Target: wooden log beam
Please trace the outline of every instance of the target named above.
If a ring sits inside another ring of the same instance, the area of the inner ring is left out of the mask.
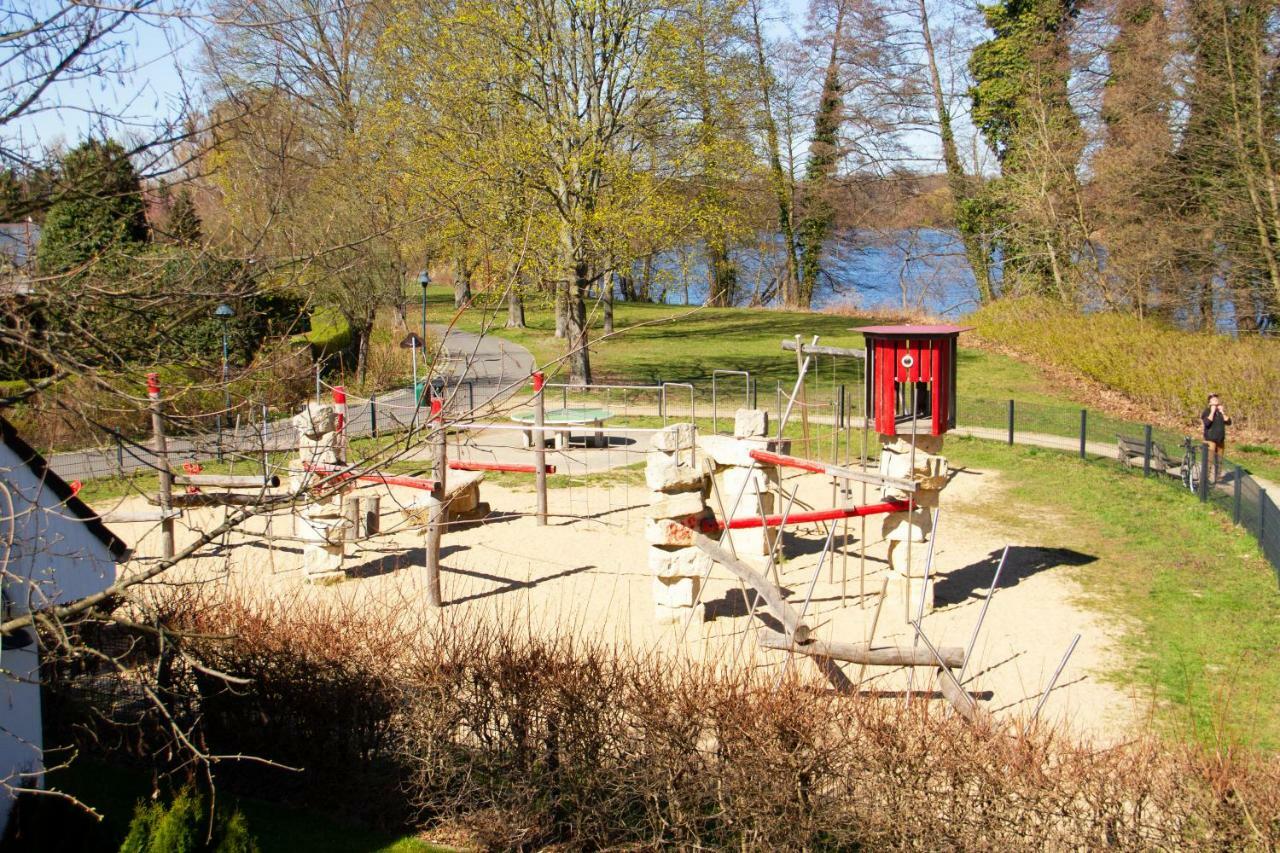
[[[794,643],[784,635],[772,630],[764,629],[759,632],[759,643],[765,648],[797,652],[803,654],[866,665],[885,666],[915,666],[930,667],[937,666],[937,659],[925,648],[913,649],[906,646],[885,646],[875,647],[863,642],[827,642],[816,639]],[[943,647],[937,651],[949,667],[959,666],[963,660],[963,649],[956,647]]]
[[[693,544],[736,575],[760,594],[773,614],[785,627],[788,635],[798,642],[804,642],[809,639],[812,630],[801,621],[800,615],[783,597],[780,590],[752,567],[701,533],[693,532]]]
[[[264,477],[260,475],[191,474],[177,474],[172,477],[175,484],[207,487],[230,488],[251,488],[258,489],[279,487],[280,483],[279,477],[275,475]]]
[[[800,351],[805,354],[830,355],[828,356],[866,358],[866,349],[842,348],[823,345],[799,344],[795,341],[783,339],[782,348],[789,351]]]
[[[100,514],[101,520],[105,523],[135,523],[158,522],[162,521],[167,517],[171,518],[179,516],[180,512],[172,511],[167,514],[161,509],[151,510],[129,511],[110,511]]]
[[[215,493],[175,494],[171,496],[171,505],[175,507],[239,506],[256,506],[274,503],[289,499],[290,495],[273,494],[269,495],[229,492],[217,492]],[[157,503],[157,499],[148,497],[148,502]]]

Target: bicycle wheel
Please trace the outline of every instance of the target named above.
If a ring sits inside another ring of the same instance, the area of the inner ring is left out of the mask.
[[[1199,487],[1202,474],[1199,460],[1189,461],[1185,466],[1184,480],[1189,490],[1194,494],[1198,494]]]

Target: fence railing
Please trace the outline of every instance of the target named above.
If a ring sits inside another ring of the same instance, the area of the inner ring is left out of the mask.
[[[960,397],[957,433],[1009,443],[1040,446],[1089,458],[1115,458],[1151,477],[1177,476],[1183,460],[1185,434],[1055,402]],[[714,419],[721,413],[721,380],[737,380],[732,406],[745,397],[783,411],[791,390],[777,383],[774,394],[758,399],[755,380],[749,373],[718,371],[707,388],[677,381],[646,385],[546,385],[562,406],[596,404],[622,417],[650,413],[667,419],[696,418],[699,399]],[[1255,538],[1280,581],[1280,510],[1266,483],[1230,457],[1222,462],[1220,482],[1197,481],[1199,500],[1223,512]],[[293,449],[296,440],[288,417],[269,421],[264,414],[221,434],[176,436],[170,440],[170,458],[212,459],[225,452],[260,457]],[[146,444],[115,438],[106,446],[55,455],[52,466],[66,480],[90,480],[157,468],[155,457]],[[427,405],[415,406],[412,393],[402,391],[373,398],[348,397],[346,431],[350,438],[377,437],[417,428],[426,416]],[[824,384],[808,388],[805,407],[810,417],[841,428],[848,417],[858,426],[862,408],[861,385]],[[434,388],[433,393],[446,401],[446,415],[464,419],[476,410],[477,390],[473,382],[465,380]],[[1200,466],[1208,461],[1203,443],[1194,441]],[[1122,443],[1140,452],[1123,453]]]

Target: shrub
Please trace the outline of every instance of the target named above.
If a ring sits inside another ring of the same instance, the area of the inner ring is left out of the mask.
[[[227,814],[224,809],[215,811],[211,828],[207,802],[189,786],[179,791],[171,803],[138,804],[119,853],[230,853],[257,853],[258,847],[250,833],[243,815],[237,811]]]
[[[1178,423],[1192,423],[1203,408],[1209,392],[1219,393],[1238,426],[1280,441],[1280,341],[1257,337],[1241,338],[1177,330],[1155,320],[1111,312],[1081,314],[1052,301],[1032,297],[994,301],[970,317],[982,338],[1007,346],[1027,357],[1072,371],[1108,387]]]
[[[994,724],[971,726],[927,703],[906,704],[839,695],[804,677],[778,683],[748,666],[722,671],[705,664],[637,654],[572,638],[537,639],[518,629],[440,618],[420,625],[404,612],[370,606],[229,603],[191,607],[179,624],[193,633],[186,651],[216,670],[249,679],[234,686],[194,669],[187,674],[211,751],[254,754],[302,768],[300,774],[248,765],[219,765],[219,778],[383,823],[449,824],[485,848],[594,847],[882,848],[1031,849],[1112,845],[1120,847],[1266,848],[1280,842],[1280,763],[1273,757],[1209,753],[1144,737],[1111,748],[1081,742],[1053,730]]]

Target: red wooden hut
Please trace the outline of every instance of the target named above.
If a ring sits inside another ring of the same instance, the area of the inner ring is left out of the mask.
[[[898,325],[862,327],[855,330],[865,335],[867,349],[867,411],[873,412],[876,432],[891,435],[900,431],[909,432],[913,420],[919,433],[942,435],[956,424],[956,376],[958,334],[971,328],[949,325]]]

